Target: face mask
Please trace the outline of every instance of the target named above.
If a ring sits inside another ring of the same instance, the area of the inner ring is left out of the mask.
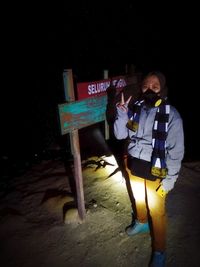
[[[142,98],[143,98],[146,105],[146,106],[151,107],[156,107],[160,105],[162,101],[159,95],[150,89],[148,89],[142,94]]]

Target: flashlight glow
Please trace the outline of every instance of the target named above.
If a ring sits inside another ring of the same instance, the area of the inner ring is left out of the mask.
[[[143,180],[138,182],[136,181],[132,182],[130,179],[131,183],[131,186],[134,192],[134,195],[138,202],[144,202],[145,198],[145,184]],[[157,202],[155,198],[155,196],[153,192],[153,189],[152,189],[148,187],[148,203],[152,208],[156,208],[156,204]]]
[[[134,194],[137,200],[139,201],[143,201],[145,198],[145,190],[144,183],[138,182],[136,182],[132,183],[131,181],[131,185],[132,189],[134,186]]]
[[[112,154],[111,156],[103,157],[103,159],[107,161],[107,162],[111,164],[112,165],[108,165],[106,166],[106,170],[109,176],[111,174],[118,168],[119,168],[119,167],[114,156]],[[111,176],[110,177],[109,179],[113,179],[116,181],[114,182],[124,183],[124,179],[125,180],[123,176],[121,171],[119,170]]]

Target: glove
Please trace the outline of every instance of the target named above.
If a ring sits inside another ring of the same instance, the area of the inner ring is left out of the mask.
[[[165,191],[169,192],[169,191],[173,189],[177,178],[175,179],[176,178],[166,177],[164,180],[163,178],[162,185]]]

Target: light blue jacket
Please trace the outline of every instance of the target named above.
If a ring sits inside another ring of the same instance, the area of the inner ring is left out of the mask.
[[[154,123],[154,119],[156,114],[157,108],[146,109],[143,105],[141,110],[138,130],[135,132],[127,128],[126,125],[129,119],[127,111],[123,111],[117,107],[117,115],[114,124],[114,134],[117,139],[124,139],[129,138],[130,142],[128,146],[128,154],[134,157],[145,160],[150,162],[153,149],[152,144],[152,128]],[[166,177],[162,182],[163,187],[166,191],[170,191],[173,188],[176,181],[181,167],[181,163],[184,155],[184,137],[182,120],[177,110],[172,106],[170,106],[170,110],[168,126],[168,132],[166,142],[166,162],[168,173]]]

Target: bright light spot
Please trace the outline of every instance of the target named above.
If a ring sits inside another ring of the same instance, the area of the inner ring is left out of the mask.
[[[133,184],[131,181],[131,187],[134,188],[134,192],[135,198],[139,201],[141,201],[145,199],[145,190],[144,183],[139,182],[135,182],[135,180]]]
[[[151,206],[151,210],[153,208],[160,208],[158,207],[157,206],[158,202],[157,201],[155,198],[155,196],[152,191],[153,190],[149,189],[148,194],[148,201]]]
[[[110,156],[106,156],[102,157],[105,161],[109,163],[111,165],[106,165],[106,172],[108,173],[108,177],[110,175],[114,172],[117,171],[115,172],[117,173],[115,173],[111,176],[108,178],[114,180],[116,182],[121,183],[125,183],[125,178],[123,176],[121,171],[120,170],[116,171],[119,166],[118,165],[116,160],[114,156],[112,155]]]
[[[119,168],[119,167],[115,158],[114,155],[110,155],[112,156],[106,156],[100,157],[108,163],[105,167],[106,173],[108,173],[108,176],[111,175],[108,179],[111,179],[118,188],[120,190],[124,189],[126,186],[125,178],[123,176],[121,171],[116,169]],[[133,184],[130,178],[131,186],[133,189],[134,187],[134,192],[135,198],[139,201],[143,201],[145,198],[145,184],[143,179],[142,178],[140,183],[139,180],[137,183],[135,180]],[[152,207],[157,208],[156,205],[157,202],[155,198],[154,194],[150,188],[148,188],[148,202],[151,206]]]
[[[132,187],[134,191],[134,195],[136,199],[140,202],[140,201],[143,202],[145,198],[145,184],[143,179],[141,182],[135,182],[137,181],[132,182],[130,179],[131,183],[131,187]],[[156,204],[157,202],[154,195],[153,191],[149,187],[148,190],[148,203],[151,207],[156,208]]]

